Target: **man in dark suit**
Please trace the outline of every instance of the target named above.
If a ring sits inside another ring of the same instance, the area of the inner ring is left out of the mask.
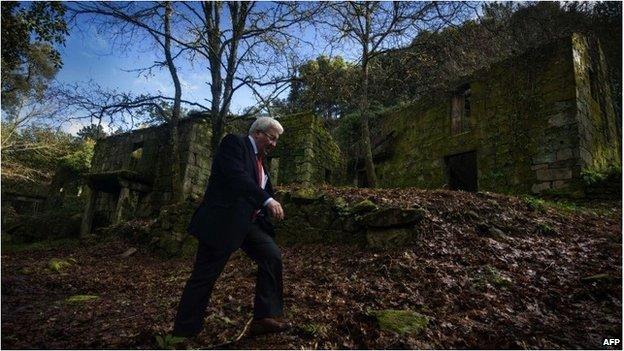
[[[173,335],[188,337],[197,335],[202,329],[205,312],[215,283],[233,252],[240,248],[258,265],[258,269],[254,305],[254,319],[250,327],[251,334],[258,334],[283,331],[288,325],[275,319],[283,313],[282,261],[281,253],[274,240],[274,229],[267,216],[280,220],[284,218],[284,212],[280,203],[273,199],[273,191],[269,177],[263,164],[264,158],[275,146],[284,129],[275,119],[261,116],[251,125],[248,136],[226,135],[222,140],[213,160],[211,173],[203,200],[195,212],[188,227],[188,232],[198,238],[199,244],[193,271],[184,289],[175,321]]]

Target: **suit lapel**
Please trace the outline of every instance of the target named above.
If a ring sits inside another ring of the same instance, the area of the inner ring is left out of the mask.
[[[253,171],[254,179],[257,184],[258,182],[258,172],[256,159],[257,157],[255,153],[254,154],[254,149],[248,136],[245,136],[245,144],[247,148],[248,159],[248,163],[250,164]]]

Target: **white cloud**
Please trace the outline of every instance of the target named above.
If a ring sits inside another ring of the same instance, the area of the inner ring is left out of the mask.
[[[196,83],[194,84],[182,78],[180,78],[180,82],[183,89],[187,92],[194,92],[198,90],[199,90],[200,86]]]
[[[171,84],[166,83],[161,79],[157,77],[153,76],[148,78],[144,77],[139,77],[135,78],[132,82],[132,86],[138,88],[149,91],[150,92],[154,92],[159,91],[166,94],[171,93],[173,90]]]
[[[61,130],[65,132],[70,134],[75,135],[80,129],[89,124],[87,121],[83,120],[69,120],[71,121],[64,122],[61,126]]]

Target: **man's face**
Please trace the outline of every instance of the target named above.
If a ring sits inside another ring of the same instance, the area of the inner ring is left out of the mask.
[[[254,131],[253,136],[254,140],[258,149],[258,153],[264,156],[268,155],[276,146],[277,142],[279,138],[279,134],[274,128],[270,128],[264,131]]]

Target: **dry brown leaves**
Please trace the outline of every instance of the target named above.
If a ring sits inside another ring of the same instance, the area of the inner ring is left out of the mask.
[[[288,349],[311,348],[338,349],[396,348],[602,348],[603,338],[621,338],[621,203],[614,204],[615,214],[608,216],[579,211],[564,213],[549,209],[542,212],[531,210],[521,199],[493,194],[470,194],[447,191],[334,189],[324,188],[329,195],[343,197],[351,203],[368,198],[381,205],[419,206],[427,210],[423,238],[417,246],[381,251],[374,251],[351,246],[306,245],[283,248],[286,317],[297,326],[287,333],[242,339],[230,347],[240,349]],[[142,250],[127,258],[117,256],[129,247],[122,239],[87,247],[2,254],[2,348],[156,348],[154,335],[169,332],[183,286],[191,268],[192,259],[161,260]],[[235,338],[252,313],[255,267],[241,252],[233,256],[217,284],[206,319],[206,327],[195,347],[205,348]],[[431,322],[423,335],[403,336],[379,330],[367,311],[378,309],[412,309],[430,317]],[[54,257],[74,257],[78,263],[58,274],[46,269],[47,261]],[[67,304],[64,299],[75,294],[98,295],[99,299],[81,304]],[[582,279],[597,274],[605,274],[610,278],[601,280]],[[497,227],[505,235],[497,236],[483,229]],[[548,234],[540,230],[544,224],[556,232]],[[489,272],[496,272],[499,279],[492,279]]]

